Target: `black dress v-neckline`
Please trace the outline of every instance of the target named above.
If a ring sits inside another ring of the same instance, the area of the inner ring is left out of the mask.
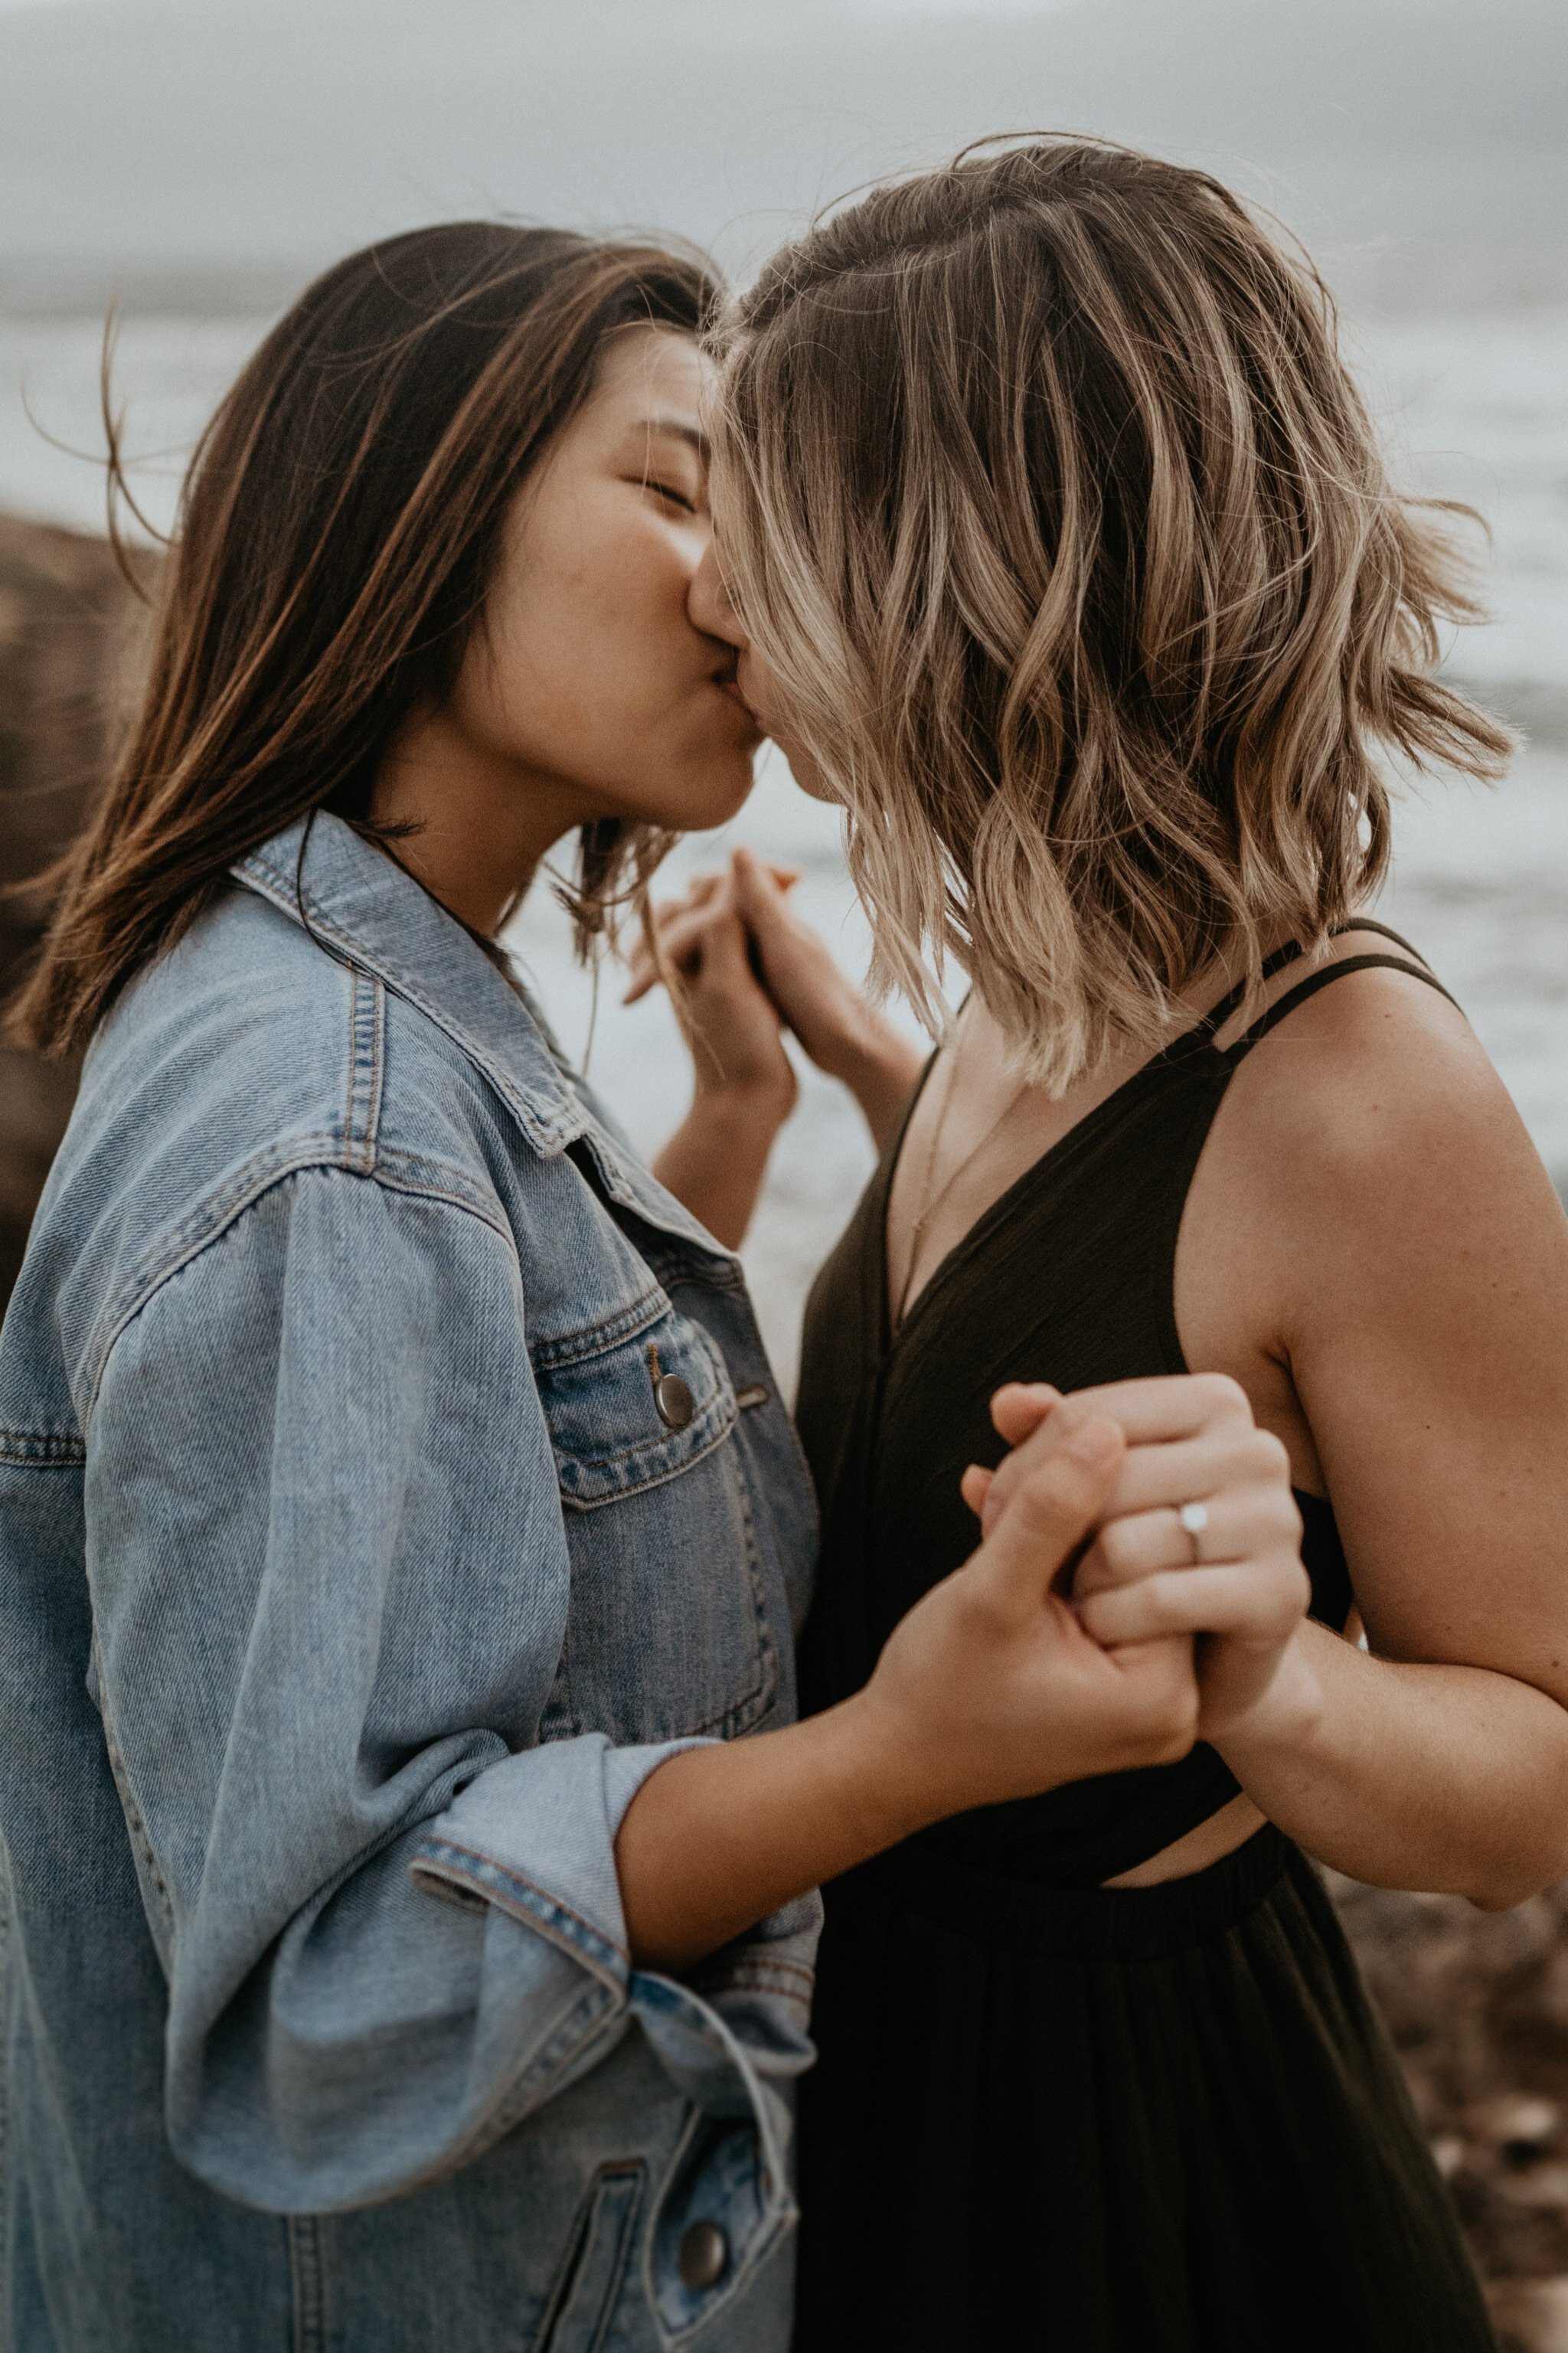
[[[992,1229],[1005,1223],[1026,1201],[1034,1185],[1049,1177],[1058,1160],[1104,1114],[1110,1115],[1140,1081],[1177,1055],[1208,1044],[1213,1016],[1208,1015],[1142,1064],[1057,1137],[994,1198],[942,1256],[896,1323],[892,1319],[887,1225],[892,1192],[907,1136],[938,1057],[930,1057],[871,1181],[868,1201],[882,1238],[877,1330],[880,1355],[891,1355],[937,1285],[960,1277],[965,1263],[984,1249]],[[1209,1046],[1221,1066],[1225,1058]]]

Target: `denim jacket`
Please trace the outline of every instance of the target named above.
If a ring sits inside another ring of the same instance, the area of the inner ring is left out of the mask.
[[[5,1871],[5,2341],[26,2353],[634,2353],[700,2341],[704,2353],[774,2353],[789,2336],[791,2082],[804,2065],[816,1899],[802,1900],[681,1979],[632,1968],[612,1851],[621,1816],[647,1773],[682,1746],[786,1723],[815,1536],[808,1482],[733,1261],[638,1163],[522,996],[418,885],[338,819],[321,816],[251,855],[180,946],[134,981],[96,1039],[0,1344],[0,1859]]]

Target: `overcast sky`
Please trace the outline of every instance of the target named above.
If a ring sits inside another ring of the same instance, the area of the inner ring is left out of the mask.
[[[442,215],[500,210],[586,223],[658,222],[714,244],[733,266],[766,249],[813,205],[873,172],[933,158],[967,138],[1006,127],[1088,127],[1199,158],[1267,195],[1319,242],[1568,243],[1568,0],[0,0],[0,261],[310,262],[374,235]]]

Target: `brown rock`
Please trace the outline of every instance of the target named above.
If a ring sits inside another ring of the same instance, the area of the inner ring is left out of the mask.
[[[1509,2353],[1568,2353],[1568,1882],[1509,1912],[1485,1915],[1458,1897],[1413,1895],[1365,1888],[1329,1874],[1330,1885],[1369,1984],[1390,2029],[1493,2304],[1500,2332]]]
[[[1503,2353],[1568,2353],[1568,2276],[1539,2280],[1509,2280],[1497,2283],[1488,2294]]]
[[[21,976],[40,934],[47,910],[43,892],[18,889],[44,872],[79,831],[104,776],[142,644],[142,611],[102,540],[0,514],[0,989],[8,992]],[[0,1044],[0,1310],[15,1282],[34,1207],[74,1100],[76,1070]]]

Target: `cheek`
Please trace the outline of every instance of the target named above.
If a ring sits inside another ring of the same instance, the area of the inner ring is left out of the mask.
[[[568,733],[575,742],[647,723],[688,681],[693,649],[684,611],[690,570],[658,532],[637,528],[635,521],[617,529],[563,531],[534,543],[534,561],[502,586],[489,617],[490,692],[496,719],[510,736],[557,759],[568,747],[555,739]]]

